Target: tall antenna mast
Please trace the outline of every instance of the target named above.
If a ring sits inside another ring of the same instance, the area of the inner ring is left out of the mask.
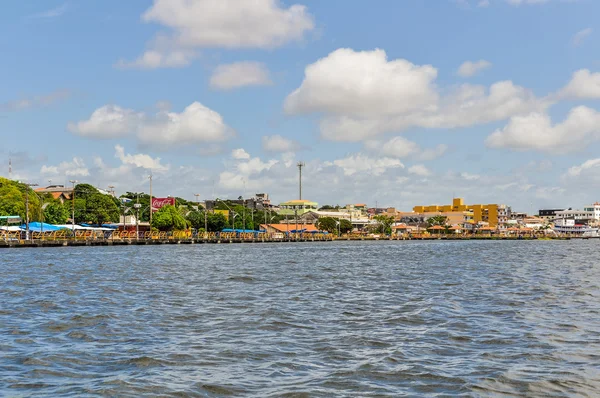
[[[305,163],[301,161],[297,163],[297,166],[299,170],[299,199],[302,200],[302,168],[305,167]]]
[[[13,159],[9,158],[9,180],[12,180],[12,160]]]

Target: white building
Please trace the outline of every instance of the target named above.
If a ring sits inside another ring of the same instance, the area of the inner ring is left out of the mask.
[[[581,220],[589,220],[594,219],[594,211],[578,210],[568,209],[566,210],[558,211],[554,214],[556,214],[556,220],[564,219]]]
[[[597,221],[599,221],[600,219],[600,203],[597,202],[593,204],[584,208],[584,212],[585,211],[593,213],[593,217],[592,218]]]

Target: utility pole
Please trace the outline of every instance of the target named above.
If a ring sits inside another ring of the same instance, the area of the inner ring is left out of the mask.
[[[207,215],[206,202],[205,200],[204,213],[204,218],[205,234],[207,231]],[[196,196],[197,205],[199,208],[199,199],[200,195],[201,194],[197,193],[193,195]]]
[[[301,161],[297,163],[297,166],[299,170],[299,200],[302,200],[302,168],[305,167],[305,163]]]
[[[108,188],[109,188],[109,192],[113,197],[115,196],[115,192],[114,190],[115,186],[113,185],[109,185]]]
[[[36,186],[39,184],[25,184],[26,192],[26,240],[28,241],[30,236],[29,221],[29,191],[30,187]]]
[[[75,180],[70,180],[73,186],[72,193],[72,231],[74,235],[75,220],[74,215],[75,188],[75,184],[79,181]]]
[[[137,195],[137,201],[134,207],[136,210],[136,240],[140,239],[139,238],[139,210],[141,206],[139,203],[139,192]]]
[[[152,215],[153,211],[152,202],[152,182],[153,176],[151,173],[148,178],[149,178],[150,184],[150,191],[149,196],[150,194],[150,212],[149,219],[150,227],[152,230],[152,225],[151,227],[152,221]]]
[[[245,179],[241,179],[243,180],[244,188],[242,200],[243,210],[243,233],[246,233],[246,229],[245,220],[246,222],[245,213],[245,208],[246,210],[245,204],[246,188],[246,184]]]

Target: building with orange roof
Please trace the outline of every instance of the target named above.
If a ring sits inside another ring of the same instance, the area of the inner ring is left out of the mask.
[[[261,224],[260,229],[264,230],[268,233],[287,233],[296,230],[296,225],[293,223],[284,224],[283,223],[279,224]],[[298,229],[303,230],[308,233],[319,232],[319,229],[314,226],[316,225],[308,224],[298,224]]]
[[[63,185],[51,185],[49,186],[35,189],[35,192],[39,194],[50,194],[53,198],[58,200],[62,203],[71,200],[72,196],[73,188],[71,187],[66,187]]]

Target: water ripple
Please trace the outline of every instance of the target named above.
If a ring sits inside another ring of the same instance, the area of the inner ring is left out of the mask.
[[[154,247],[120,247],[4,250],[0,269],[0,396],[183,396],[188,397],[239,396],[263,397],[366,396],[454,396],[595,397],[600,387],[600,265],[594,258],[597,241],[551,242],[338,242],[323,244],[210,245]]]

